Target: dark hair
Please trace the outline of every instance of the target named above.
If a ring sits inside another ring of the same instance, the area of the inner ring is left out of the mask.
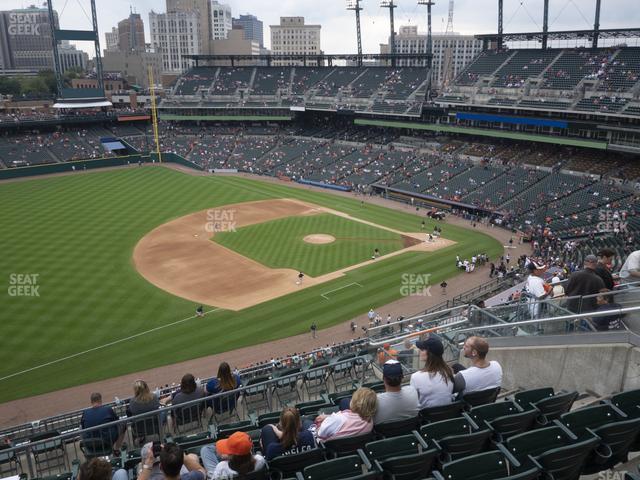
[[[428,353],[425,365],[424,371],[433,374],[437,373],[441,375],[447,384],[449,380],[453,382],[453,372],[448,364],[444,360],[442,356],[439,356]]]
[[[233,390],[237,388],[237,383],[235,378],[232,374],[229,364],[226,362],[222,362],[219,367],[217,376],[219,380],[221,389],[225,391]]]
[[[78,478],[81,480],[111,480],[112,474],[112,467],[111,463],[101,458],[94,458],[89,461],[83,463],[79,468]]]
[[[185,374],[181,380],[181,392],[187,394],[194,393],[197,387],[194,376],[191,374]]]
[[[597,255],[599,257],[613,257],[617,254],[616,253],[613,249],[604,247],[606,248],[604,248],[600,249]]]
[[[392,376],[394,377],[383,376],[383,379],[388,386],[393,387],[397,387],[401,385],[403,378],[402,376]]]
[[[102,401],[102,397],[100,393],[96,392],[95,392],[91,394],[90,399],[91,403],[101,403]]]
[[[166,443],[160,453],[160,463],[162,471],[168,476],[175,477],[179,475],[184,462],[184,455],[180,446],[174,443]]]
[[[230,468],[238,473],[238,474],[243,475],[254,471],[255,467],[256,461],[253,455],[250,453],[246,455],[231,455],[228,463]]]

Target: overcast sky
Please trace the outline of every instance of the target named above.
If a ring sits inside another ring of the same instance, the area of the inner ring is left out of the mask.
[[[264,39],[266,48],[270,46],[270,33],[268,25],[279,23],[279,16],[304,16],[307,23],[322,24],[321,38],[322,48],[326,53],[351,53],[356,51],[355,24],[354,12],[346,10],[346,0],[230,0],[219,2],[229,4],[234,15],[252,13],[264,22]],[[497,32],[497,0],[455,0],[454,31],[467,34]],[[101,45],[104,49],[104,33],[128,15],[130,7],[142,15],[148,40],[148,13],[152,8],[157,12],[165,12],[164,0],[96,0]],[[593,28],[595,0],[550,0],[549,30],[584,29]],[[379,43],[386,43],[389,33],[388,9],[380,8],[380,0],[361,0],[363,10],[361,18],[364,53],[379,53]],[[504,0],[504,32],[541,31],[543,0]],[[640,27],[640,0],[602,0],[601,28]],[[85,13],[90,15],[90,0],[54,0],[54,7],[61,16],[62,28],[90,28],[90,21]],[[426,31],[426,7],[417,5],[415,0],[396,0],[395,19],[396,31],[400,25],[417,25],[420,31]],[[436,0],[433,9],[433,33],[444,32],[447,20],[448,0]],[[42,0],[0,0],[0,9],[22,8],[33,4],[42,5]]]

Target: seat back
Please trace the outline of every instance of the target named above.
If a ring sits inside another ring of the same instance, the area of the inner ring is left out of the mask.
[[[369,458],[381,461],[387,458],[392,457],[412,454],[420,452],[422,450],[420,440],[413,434],[406,434],[408,435],[399,436],[367,443],[365,446],[364,451]]]
[[[483,405],[495,402],[499,393],[501,389],[500,387],[493,388],[464,394],[463,393],[462,398],[463,402],[472,407]]]
[[[156,435],[160,436],[160,425],[159,420],[157,416],[152,416],[133,422],[131,426],[132,430],[133,437],[136,438],[143,439],[150,436]]]
[[[586,432],[587,428],[591,429],[598,428],[607,424],[618,421],[622,418],[620,414],[608,404],[602,404],[594,406],[582,408],[562,414],[559,419],[561,423],[565,425],[574,433],[579,436]]]
[[[539,415],[539,413],[535,410],[531,410],[522,412],[495,418],[487,423],[502,439],[525,432],[533,428]]]
[[[553,397],[545,398],[533,404],[548,421],[557,419],[564,413],[568,412],[578,396],[578,392],[570,392],[554,395]]]
[[[624,412],[628,416],[633,418],[640,417],[640,389],[626,391],[612,396],[610,400],[613,405]]]
[[[490,421],[496,418],[511,415],[522,412],[522,410],[512,401],[506,401],[472,407],[467,413],[477,425],[485,421]]]
[[[202,405],[198,404],[193,405],[175,409],[174,411],[175,415],[175,419],[178,426],[187,425],[191,423],[200,423],[201,406]]]
[[[553,388],[549,387],[542,387],[544,388],[539,388],[527,390],[520,392],[516,393],[514,397],[514,401],[522,408],[526,410],[534,408],[533,404],[534,404],[543,399],[551,397],[555,395]]]
[[[372,441],[374,437],[372,432],[369,433],[353,436],[337,438],[323,442],[325,449],[333,456],[344,456],[353,455],[359,449],[364,448],[366,444]]]
[[[92,438],[85,438],[80,441],[80,447],[83,453],[87,460],[98,457],[106,456],[113,453],[113,448],[112,444],[99,437]]]
[[[420,435],[427,440],[439,440],[447,436],[456,435],[462,435],[471,433],[473,429],[471,422],[467,419],[463,417],[436,422],[425,425],[420,428]]]
[[[626,462],[629,451],[632,449],[640,434],[640,418],[626,420],[615,422],[593,429],[593,431],[601,440],[605,444],[611,449],[611,459],[606,465],[614,465],[620,462]]]
[[[551,427],[537,429],[524,433],[512,436],[504,441],[504,445],[513,456],[520,460],[525,459],[530,455],[535,457],[549,450],[565,446],[573,443],[572,438],[560,427],[555,426]]]
[[[419,478],[423,478],[432,471],[439,457],[439,450],[434,448],[414,454],[390,457],[378,463],[386,476],[398,480],[413,480]]]
[[[315,448],[300,453],[280,456],[276,457],[269,461],[270,470],[274,472],[278,472],[281,478],[295,477],[295,472],[302,471],[305,467],[325,461],[325,453],[323,449],[319,448]]]
[[[490,444],[492,433],[488,428],[464,435],[453,435],[442,438],[438,442],[444,452],[452,459],[460,458],[482,452],[487,449]]]
[[[423,423],[439,422],[440,421],[460,417],[465,405],[462,401],[458,401],[445,405],[425,408],[420,410],[419,414]]]
[[[390,422],[385,422],[374,425],[374,431],[377,435],[388,438],[389,437],[393,437],[401,435],[405,435],[418,428],[420,421],[419,416],[407,419]]]
[[[360,456],[356,455],[352,455],[325,461],[314,465],[303,468],[303,476],[305,480],[337,480],[348,479],[350,480],[359,479],[379,478],[378,472],[368,472],[365,464]]]
[[[444,477],[448,480],[492,480],[507,477],[509,473],[508,464],[503,454],[498,451],[490,451],[492,452],[481,453],[473,455],[443,464],[441,470]]]
[[[596,436],[586,440],[561,447],[550,449],[535,457],[538,462],[546,473],[551,474],[555,480],[573,480],[578,479],[588,456],[592,453],[597,446],[599,441]]]
[[[246,420],[248,421],[243,421],[221,425],[218,426],[217,435],[217,439],[221,439],[226,438],[237,431],[247,432],[256,429],[255,424],[250,420]]]

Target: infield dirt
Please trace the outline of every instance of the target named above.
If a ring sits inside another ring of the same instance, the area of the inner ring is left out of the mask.
[[[244,309],[287,294],[341,277],[346,272],[383,259],[409,251],[434,251],[455,244],[451,240],[440,238],[425,243],[425,233],[405,233],[358,219],[347,214],[294,199],[276,199],[241,203],[199,211],[176,219],[159,226],[143,237],[134,248],[133,263],[142,276],[156,286],[174,295],[202,304],[235,311]],[[364,262],[317,277],[306,276],[301,286],[296,284],[298,271],[291,269],[273,269],[246,257],[211,240],[216,231],[226,228],[238,228],[290,216],[315,215],[322,213],[330,213],[400,234],[405,237],[405,248],[376,259]]]

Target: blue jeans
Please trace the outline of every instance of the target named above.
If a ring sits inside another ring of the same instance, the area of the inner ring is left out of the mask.
[[[215,444],[211,444],[201,447],[200,455],[202,462],[207,474],[207,478],[210,480],[213,478],[214,471],[217,465],[220,461],[216,453]]]

